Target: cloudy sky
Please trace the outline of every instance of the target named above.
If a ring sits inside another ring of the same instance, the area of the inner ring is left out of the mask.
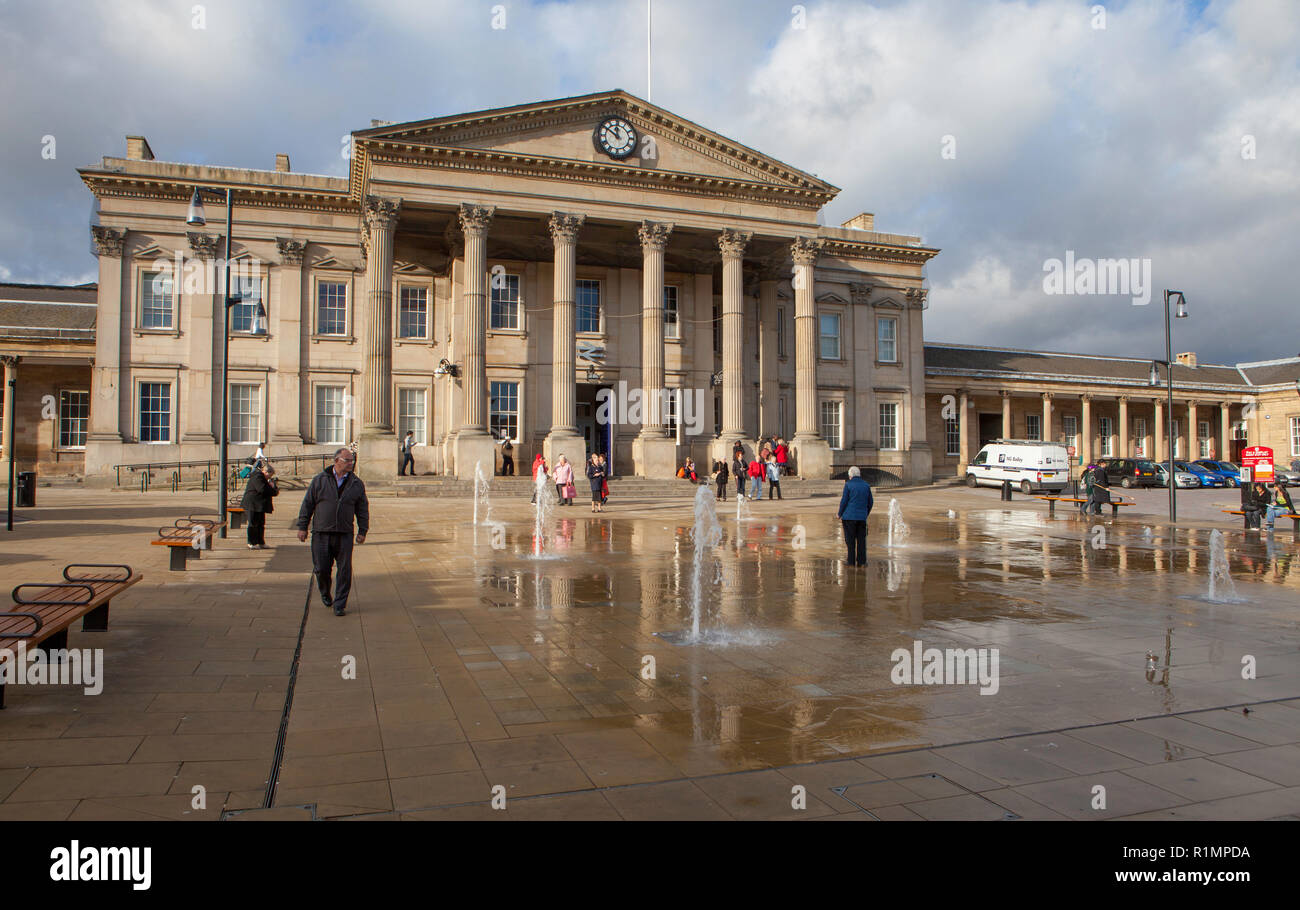
[[[1175,347],[1221,363],[1300,354],[1300,299],[1291,273],[1300,247],[1300,0],[1132,0],[1099,4],[1074,0],[942,0],[805,2],[799,16],[790,0],[654,0],[650,101],[842,187],[824,215],[828,225],[870,210],[880,230],[917,234],[944,251],[928,267],[927,340],[1162,357],[1161,288],[1184,290],[1192,316],[1176,325]],[[74,169],[125,152],[125,134],[144,134],[159,159],[271,169],[276,152],[290,153],[295,171],[343,175],[340,137],[377,119],[403,121],[616,88],[647,95],[646,1],[332,0],[117,0],[0,0],[0,174],[0,280],[56,283],[95,280],[87,228],[92,200]],[[1131,297],[1045,294],[1044,263],[1069,252],[1078,260],[1120,257],[1151,262],[1152,303],[1134,307]],[[494,7],[505,9],[505,28],[493,28]]]

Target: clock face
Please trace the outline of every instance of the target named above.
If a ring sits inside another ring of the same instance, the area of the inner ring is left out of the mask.
[[[610,117],[598,124],[593,135],[593,140],[597,149],[615,160],[622,160],[631,156],[636,150],[638,138],[635,128],[627,121],[618,117]]]

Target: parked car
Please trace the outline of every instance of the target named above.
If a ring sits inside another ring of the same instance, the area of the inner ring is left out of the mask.
[[[968,486],[1000,486],[1006,479],[1026,494],[1039,490],[1058,492],[1064,489],[1069,481],[1069,458],[1063,445],[1033,441],[999,440],[985,445],[967,467],[965,480]]]
[[[1199,488],[1201,484],[1198,475],[1176,470],[1176,488]],[[1157,478],[1157,486],[1168,487],[1168,469],[1164,463],[1154,462]]]
[[[1151,462],[1143,459],[1125,458],[1101,458],[1097,463],[1105,468],[1108,483],[1120,485],[1125,488],[1158,486],[1158,482],[1156,476],[1154,466]]]
[[[1280,478],[1289,486],[1300,484],[1300,460],[1293,460],[1289,467],[1284,467],[1280,464],[1275,466],[1275,475]]]
[[[1201,459],[1194,462],[1195,465],[1203,468],[1207,471],[1220,477],[1228,487],[1238,487],[1240,483],[1240,477],[1239,468],[1229,462],[1223,462],[1210,459]]]
[[[1193,474],[1198,478],[1201,487],[1225,487],[1225,482],[1219,474],[1210,472],[1196,464],[1180,461],[1174,461],[1175,470]]]

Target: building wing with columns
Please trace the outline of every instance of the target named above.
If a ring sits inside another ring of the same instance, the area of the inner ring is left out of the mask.
[[[820,478],[851,465],[880,467],[904,480],[929,480],[932,462],[926,435],[922,265],[938,253],[915,237],[876,232],[869,214],[832,229],[817,224],[817,214],[838,188],[620,90],[357,131],[350,136],[348,178],[295,174],[283,155],[272,172],[157,161],[143,137],[128,137],[128,154],[79,171],[99,203],[92,237],[99,260],[99,307],[86,474],[106,474],[114,464],[210,458],[220,425],[220,266],[225,226],[213,211],[204,230],[186,228],[186,205],[195,186],[234,191],[233,265],[239,278],[230,323],[230,433],[234,458],[265,440],[273,453],[317,452],[356,441],[366,476],[395,475],[397,439],[413,431],[417,472],[473,476],[476,465],[500,464],[500,439],[509,438],[521,466],[539,451],[580,463],[589,451],[607,451],[616,473],[669,477],[681,459],[729,458],[734,441],[780,435],[791,441],[797,473]],[[627,408],[632,389],[664,407]]]

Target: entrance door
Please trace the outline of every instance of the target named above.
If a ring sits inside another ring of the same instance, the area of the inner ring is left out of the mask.
[[[612,420],[598,420],[598,415],[605,411],[613,412],[612,403],[612,388],[608,394],[611,405],[603,409],[597,398],[599,390],[606,387],[580,383],[576,389],[575,400],[576,410],[575,421],[578,434],[583,437],[588,454],[605,454],[608,465],[608,476],[614,476],[613,461],[611,454],[613,427]]]
[[[1002,437],[1002,413],[980,413],[979,418],[979,443],[980,449],[993,440]]]

